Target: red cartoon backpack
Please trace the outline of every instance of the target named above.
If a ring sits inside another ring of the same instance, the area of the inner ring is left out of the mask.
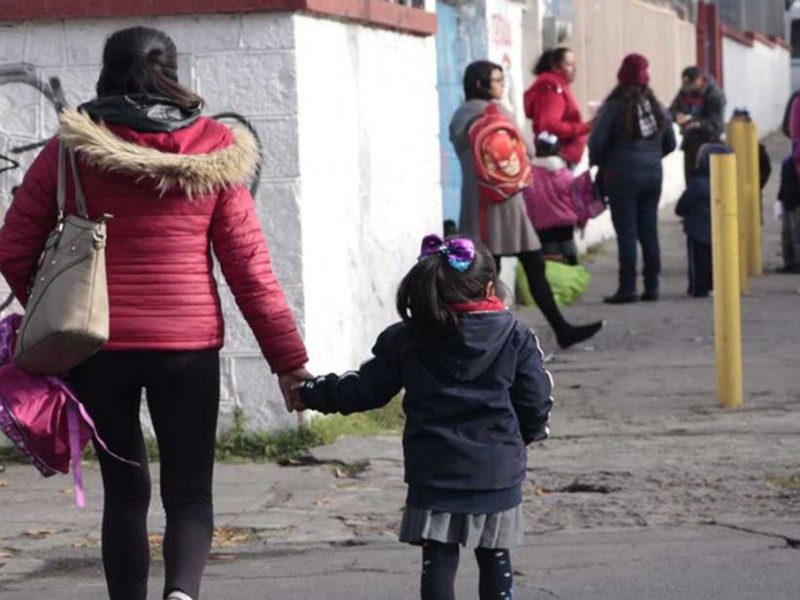
[[[470,127],[469,131],[474,167],[478,185],[480,209],[481,236],[485,242],[487,238],[486,214],[489,203],[502,203],[532,183],[532,173],[525,146],[522,136],[515,124],[499,108],[497,104],[490,103],[483,114]]]

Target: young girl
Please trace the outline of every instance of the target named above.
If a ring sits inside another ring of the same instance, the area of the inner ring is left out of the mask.
[[[526,475],[526,444],[547,438],[552,380],[542,364],[542,355],[536,336],[495,297],[496,273],[494,259],[485,247],[464,236],[443,239],[431,234],[423,239],[419,261],[400,283],[396,306],[402,320],[381,333],[373,349],[374,357],[355,371],[339,376],[332,374],[302,383],[292,402],[295,409],[311,408],[326,413],[348,414],[384,406],[404,388],[405,431],[404,435],[405,479],[409,486],[399,537],[400,541],[422,546],[421,599],[426,600],[453,600],[460,545],[474,550],[480,569],[480,600],[514,598],[509,548],[520,543],[522,534],[521,487]]]
[[[574,177],[565,160],[559,156],[558,138],[548,132],[543,132],[538,135],[536,144],[537,156],[531,160],[534,175],[532,185],[523,191],[528,215],[539,237],[545,255],[561,258],[570,265],[578,264],[577,251],[574,240],[574,230],[578,219],[573,192]]]

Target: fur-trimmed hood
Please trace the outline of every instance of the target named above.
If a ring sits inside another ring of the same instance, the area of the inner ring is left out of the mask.
[[[77,152],[87,164],[105,172],[126,174],[154,180],[157,189],[162,193],[180,188],[188,196],[208,194],[217,189],[245,182],[254,173],[259,157],[258,146],[252,134],[243,127],[229,128],[210,119],[201,118],[186,128],[170,133],[139,133],[127,128],[95,122],[87,114],[66,108],[61,115],[60,137],[69,148]]]

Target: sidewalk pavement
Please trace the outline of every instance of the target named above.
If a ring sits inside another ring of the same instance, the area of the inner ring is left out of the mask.
[[[606,328],[587,344],[562,353],[536,310],[519,311],[540,335],[556,385],[551,439],[530,448],[530,479],[524,489],[525,545],[512,554],[519,599],[657,600],[661,599],[796,600],[800,595],[800,396],[797,385],[800,337],[800,277],[769,272],[779,265],[779,227],[771,218],[781,158],[789,149],[782,137],[768,141],[775,173],[765,193],[765,275],[753,280],[742,304],[746,399],[741,410],[726,410],[716,407],[712,300],[686,298],[684,238],[671,210],[662,211],[663,296],[660,302],[608,307],[600,300],[616,286],[616,250],[612,241],[588,265],[594,278],[587,296],[564,312],[573,323],[606,318]],[[365,600],[417,597],[420,552],[394,541],[405,493],[399,437],[347,438],[313,452],[314,461],[290,468],[269,464],[218,464],[216,482],[217,535],[203,590],[203,598]],[[30,466],[9,466],[0,476],[0,600],[50,598],[99,600],[105,597],[99,555],[101,488],[96,465],[86,464],[87,509],[74,509],[67,478],[42,480]],[[465,554],[458,580],[459,599],[477,597],[475,562]],[[150,597],[159,598],[163,569],[156,537]],[[150,517],[154,535],[163,528],[163,513],[155,503]],[[364,471],[340,466],[370,460]]]

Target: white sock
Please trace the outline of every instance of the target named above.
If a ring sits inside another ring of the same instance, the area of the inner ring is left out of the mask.
[[[177,590],[173,591],[167,596],[166,600],[193,600],[190,596],[180,591]]]

